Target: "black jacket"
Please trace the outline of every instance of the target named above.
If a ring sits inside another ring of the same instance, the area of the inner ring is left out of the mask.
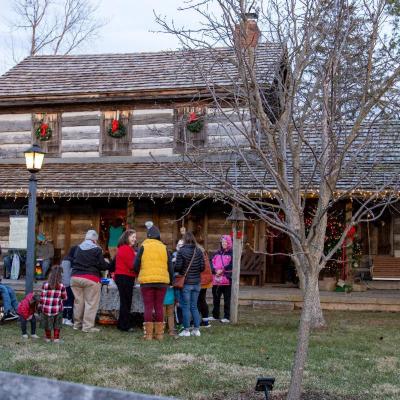
[[[101,248],[99,247],[94,248],[86,250],[83,250],[79,247],[78,247],[75,254],[72,269],[72,276],[79,275],[92,275],[96,276],[101,277],[100,271],[108,270],[109,264],[104,260]]]
[[[175,272],[184,275],[191,261],[194,251],[196,251],[193,261],[185,280],[185,284],[191,285],[195,285],[200,284],[200,273],[204,270],[205,266],[204,261],[204,257],[203,253],[200,248],[199,248],[194,245],[185,245],[178,251],[175,266]]]

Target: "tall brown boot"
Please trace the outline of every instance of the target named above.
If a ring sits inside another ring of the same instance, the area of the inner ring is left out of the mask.
[[[169,336],[176,336],[175,323],[175,317],[173,316],[168,316],[168,320],[167,318],[168,324],[168,330]]]
[[[164,322],[156,322],[154,323],[155,335],[155,339],[158,340],[163,340],[164,336]]]
[[[153,335],[154,323],[152,322],[144,322],[143,324],[144,334],[143,338],[146,340],[151,340],[153,339]]]

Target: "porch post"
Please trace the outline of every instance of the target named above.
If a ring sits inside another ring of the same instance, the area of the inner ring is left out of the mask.
[[[353,281],[352,260],[353,262],[353,243],[351,240],[350,242],[345,248],[345,259],[346,263],[345,268],[346,281],[351,284]],[[345,214],[346,226],[350,223],[352,216],[353,209],[352,208],[352,203],[351,201],[347,201],[345,207]]]

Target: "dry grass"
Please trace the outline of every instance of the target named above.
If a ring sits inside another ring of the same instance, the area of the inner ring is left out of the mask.
[[[130,334],[124,334],[111,327],[103,328],[100,333],[88,335],[65,327],[61,332],[66,343],[59,345],[49,345],[41,341],[21,340],[16,322],[0,326],[0,369],[21,373],[108,387],[195,400],[219,399],[230,400],[261,400],[264,395],[254,392],[256,377],[269,374],[276,378],[274,400],[283,399],[289,382],[292,358],[295,348],[299,313],[274,312],[242,308],[241,313],[241,322],[239,326],[226,326],[216,322],[198,338],[183,338],[176,340],[168,337],[163,343],[142,341],[140,330]],[[400,396],[400,341],[399,318],[398,314],[370,313],[330,312],[325,314],[329,324],[329,329],[312,334],[309,359],[304,378],[305,400],[369,399],[399,400]]]

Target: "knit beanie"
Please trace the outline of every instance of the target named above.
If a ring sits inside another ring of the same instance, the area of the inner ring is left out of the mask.
[[[98,235],[96,231],[94,230],[88,230],[85,237],[85,240],[90,240],[97,241],[98,239]]]
[[[160,237],[160,232],[158,228],[154,225],[152,225],[147,231],[147,236],[148,238],[159,239]]]

